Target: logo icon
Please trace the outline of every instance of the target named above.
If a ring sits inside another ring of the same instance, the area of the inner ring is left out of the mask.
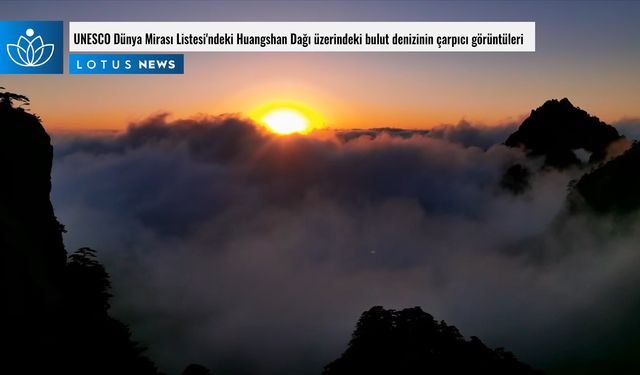
[[[62,21],[0,21],[0,74],[63,74],[64,64],[64,25]]]
[[[28,28],[25,32],[26,37],[21,34],[16,44],[8,43],[6,46],[9,57],[14,63],[22,67],[38,67],[47,63],[53,55],[55,50],[55,44],[45,44],[41,36],[34,36],[35,32],[32,28]]]

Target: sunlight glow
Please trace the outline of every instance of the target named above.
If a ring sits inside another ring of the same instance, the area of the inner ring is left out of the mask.
[[[271,132],[281,135],[300,134],[308,134],[320,128],[324,127],[324,120],[319,114],[307,106],[295,101],[287,100],[281,100],[267,103],[255,108],[249,112],[249,117],[264,127]]]
[[[286,108],[284,109],[277,109],[267,113],[261,120],[269,127],[269,129],[278,134],[287,134],[298,133],[306,131],[309,125],[309,120],[301,113],[295,110]]]

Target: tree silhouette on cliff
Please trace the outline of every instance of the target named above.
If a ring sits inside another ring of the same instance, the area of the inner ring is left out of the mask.
[[[23,95],[18,94],[6,91],[2,91],[4,92],[0,92],[0,105],[4,105],[6,106],[13,107],[13,102],[15,101],[20,102],[23,104],[29,104],[29,98]],[[5,88],[0,86],[0,90],[4,90]]]
[[[40,374],[51,373],[73,375],[158,374],[154,364],[142,354],[143,350],[131,337],[131,333],[127,326],[109,315],[111,285],[108,273],[98,261],[94,251],[84,247],[67,257],[62,235],[65,230],[55,216],[50,198],[53,149],[50,140],[38,117],[14,105],[18,103],[28,104],[29,100],[26,96],[5,91],[0,91],[0,189],[0,292],[3,297],[3,307],[0,311],[0,327],[4,344],[0,360],[0,373],[23,374]]]
[[[119,321],[110,317],[108,311],[110,307],[111,289],[110,275],[97,260],[95,251],[85,247],[70,255],[65,274],[65,305],[67,319],[65,333],[68,348],[74,359],[68,363],[67,373],[116,374],[132,373],[137,374],[156,374],[157,370],[152,362],[141,354],[145,350],[131,339],[131,333],[128,327]]]

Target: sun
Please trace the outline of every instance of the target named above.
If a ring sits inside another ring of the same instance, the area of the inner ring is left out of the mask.
[[[283,108],[281,109],[276,109],[266,113],[261,120],[265,123],[270,130],[278,134],[287,135],[285,134],[302,133],[308,130],[309,126],[309,119],[302,113],[296,110],[288,108]]]
[[[249,117],[270,131],[278,135],[307,134],[315,130],[324,126],[324,121],[321,115],[309,107],[294,101],[274,101],[256,108],[249,113]]]

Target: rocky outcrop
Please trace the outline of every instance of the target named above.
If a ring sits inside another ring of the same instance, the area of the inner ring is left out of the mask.
[[[476,336],[466,341],[456,327],[448,325],[443,321],[438,322],[429,314],[417,307],[400,310],[387,310],[380,306],[374,306],[360,317],[348,347],[340,357],[326,366],[323,375],[358,374],[497,374],[511,375],[540,373],[520,361],[511,353],[500,348],[496,349],[487,348]]]
[[[546,101],[542,106],[532,111],[529,117],[525,119],[517,131],[509,136],[505,143],[509,147],[522,147],[530,156],[541,156],[545,158],[545,166],[561,169],[581,164],[580,160],[576,154],[576,150],[582,149],[590,153],[589,163],[595,163],[604,160],[607,148],[610,143],[617,140],[621,137],[615,128],[590,115],[585,111],[572,105],[568,98],[560,100],[555,99]]]
[[[52,163],[52,148],[49,137],[37,117],[20,108],[12,108],[10,100],[1,100],[0,105],[0,183],[0,242],[2,286],[2,293],[5,303],[3,314],[18,317],[28,315],[34,312],[38,314],[49,313],[59,309],[59,291],[66,262],[66,255],[62,238],[63,228],[55,217],[49,197],[51,186],[50,174]]]
[[[598,214],[628,215],[640,211],[640,143],[635,142],[626,152],[596,169],[582,176],[574,185],[569,195],[569,203],[572,211],[591,211]]]

